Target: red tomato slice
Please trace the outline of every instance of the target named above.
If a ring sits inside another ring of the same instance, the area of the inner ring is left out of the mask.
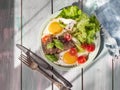
[[[78,59],[77,59],[79,64],[82,64],[86,62],[87,60],[87,56],[79,56]]]
[[[65,35],[64,33],[64,38],[65,40],[70,41],[72,38],[71,34],[67,33]]]
[[[42,38],[42,42],[45,44],[48,39],[49,39],[50,35],[47,35]]]
[[[86,49],[88,52],[93,52],[95,49],[95,44],[88,44],[84,43],[86,44],[82,44],[82,48]]]
[[[70,53],[72,55],[77,55],[77,49],[75,48],[70,48],[69,54]]]
[[[95,49],[95,45],[93,44],[88,44],[86,48],[87,51],[89,52],[93,52]]]

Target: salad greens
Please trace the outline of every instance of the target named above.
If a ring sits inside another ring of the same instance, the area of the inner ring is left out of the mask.
[[[78,18],[81,14],[81,10],[78,10],[80,9],[76,6],[72,6],[64,8],[58,16],[58,17],[69,18],[74,19]]]
[[[65,24],[61,21],[59,19],[59,23],[62,28],[65,28],[66,26],[66,24]]]
[[[60,49],[63,50],[64,49],[64,45],[63,44],[60,40],[56,39],[54,39],[55,46]]]
[[[52,62],[59,60],[58,59],[55,55],[51,54],[46,54],[45,57]]]
[[[76,6],[70,6],[65,8],[64,8],[56,18],[60,18],[71,19],[75,20],[76,23],[73,25],[72,30],[67,31],[72,37],[71,42],[72,44],[73,42],[74,46],[71,44],[71,45],[65,44],[68,43],[68,42],[63,39],[65,39],[64,37],[65,33],[62,33],[62,35],[57,37],[55,38],[54,39],[51,35],[50,39],[53,41],[48,41],[44,47],[46,54],[45,53],[46,58],[52,62],[54,62],[58,60],[60,58],[57,56],[58,52],[54,50],[58,50],[60,51],[59,53],[63,51],[67,48],[67,50],[74,47],[77,49],[78,52],[84,52],[86,49],[83,47],[81,46],[83,45],[94,45],[94,41],[96,33],[100,30],[100,24],[95,15],[91,15],[89,16],[81,10]],[[60,27],[61,26],[63,29],[68,26],[66,25],[70,26],[71,25],[65,24],[63,24],[65,23],[59,20]],[[89,51],[94,49],[93,46],[92,47],[92,48],[89,46],[87,49],[90,49]],[[64,40],[65,41],[63,44],[62,40]],[[62,37],[61,39],[59,38],[58,37]],[[66,28],[65,30],[67,30]],[[69,38],[68,36],[67,38]],[[65,45],[67,46],[64,46]]]
[[[96,17],[95,15],[88,16],[88,15],[83,12],[76,6],[69,6],[71,7],[64,8],[58,16],[59,17],[65,18],[68,19],[73,19],[77,21],[77,23],[74,27],[72,31],[72,36],[73,36],[78,40],[79,40],[80,43],[86,43],[91,44],[89,43],[94,43],[94,38],[96,34],[96,32],[100,30],[100,29],[99,25],[100,26],[99,22]]]
[[[47,49],[50,49],[54,47],[54,46],[59,49],[62,50],[64,49],[64,45],[63,44],[60,40],[56,39],[53,39],[53,42],[48,43],[47,45]]]
[[[47,44],[47,49],[50,49],[54,47],[54,43],[52,42]]]

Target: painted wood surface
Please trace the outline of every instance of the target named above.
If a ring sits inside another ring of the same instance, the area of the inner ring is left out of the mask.
[[[21,29],[21,0],[0,0],[0,90],[52,90],[51,82],[48,80],[41,74],[35,71],[33,71],[19,61],[18,58],[21,52],[15,45],[17,44],[21,44],[21,43],[28,48],[40,55],[39,46],[39,39],[40,30],[41,26],[45,21],[51,14],[51,0],[22,0],[22,32]],[[120,75],[120,64],[119,60],[114,62],[114,84],[112,81],[112,58],[107,51],[107,50],[104,45],[104,40],[102,39],[101,43],[103,45],[100,52],[101,52],[98,56],[93,62],[92,64],[85,68],[83,68],[84,73],[83,74],[83,90],[119,90],[120,86],[119,84],[120,82],[119,73]],[[93,0],[93,3],[89,0],[84,0],[84,7],[83,9],[85,12],[90,14],[95,12],[98,17],[98,18],[103,25],[107,30],[110,30],[111,35],[117,39],[118,43],[120,42],[120,38],[118,34],[115,33],[114,34],[114,30],[118,33],[120,32],[119,28],[120,20],[120,15],[119,11],[120,9],[120,5],[119,7],[120,1],[118,0]],[[60,75],[62,75],[73,84],[72,90],[82,90],[81,75],[81,69],[79,68],[75,68],[68,71],[57,70],[62,74]],[[78,0],[53,0],[53,13],[59,10],[64,7],[74,4],[74,5],[78,5]],[[54,90],[58,90],[56,86],[54,86]],[[21,39],[21,31],[22,33],[22,42]]]
[[[0,90],[21,90],[21,85],[20,80],[21,82],[20,74],[21,76],[20,67],[21,67],[20,65],[16,68],[14,68],[14,46],[15,48],[14,43],[15,43],[14,34],[14,0],[0,0]]]

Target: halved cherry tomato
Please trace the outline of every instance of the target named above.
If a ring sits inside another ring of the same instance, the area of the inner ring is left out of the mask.
[[[93,52],[95,49],[95,44],[88,44],[84,43],[86,44],[82,44],[82,48],[86,49],[88,52]]]
[[[78,59],[77,59],[79,64],[82,64],[86,62],[87,60],[87,56],[83,55],[85,56],[79,56]]]
[[[95,45],[93,44],[88,44],[86,48],[88,52],[93,52],[95,49]]]
[[[70,48],[69,54],[70,53],[72,55],[77,55],[77,49],[75,48]]]
[[[48,39],[49,39],[50,35],[46,35],[42,38],[42,42],[45,44]]]
[[[72,38],[71,34],[67,33],[65,35],[64,33],[64,38],[66,41],[70,41]]]

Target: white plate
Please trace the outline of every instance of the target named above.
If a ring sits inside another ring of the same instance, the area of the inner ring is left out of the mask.
[[[44,53],[42,49],[42,45],[41,40],[42,34],[45,28],[51,19],[52,19],[57,16],[60,12],[61,11],[57,12],[51,15],[44,23],[41,27],[40,30],[40,40],[39,38],[40,42],[39,40],[40,44],[40,53],[43,58],[51,65],[55,68],[61,70],[69,70],[69,69],[77,67],[82,68],[86,67],[88,65],[93,62],[93,61],[97,55],[100,48],[101,43],[100,32],[98,32],[96,33],[95,46],[96,47],[94,51],[90,53],[87,61],[83,64],[77,65],[79,66],[73,66],[75,67],[71,66],[73,67],[69,66],[71,67],[67,66],[61,66],[54,63],[46,59]]]

